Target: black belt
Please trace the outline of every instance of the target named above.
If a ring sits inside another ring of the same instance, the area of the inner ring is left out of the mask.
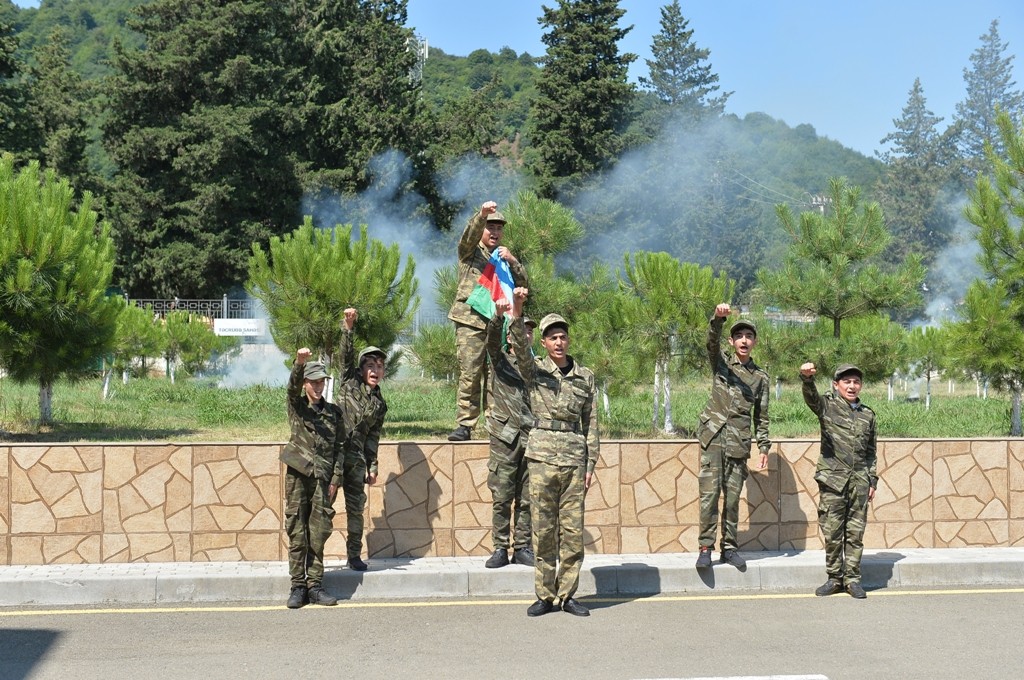
[[[580,426],[579,422],[572,422],[557,420],[545,420],[535,419],[534,428],[538,429],[565,432],[573,432],[575,433],[580,431]]]

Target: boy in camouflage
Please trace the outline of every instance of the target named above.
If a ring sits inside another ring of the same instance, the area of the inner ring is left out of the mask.
[[[487,351],[491,368],[491,379],[488,386],[488,412],[486,422],[490,443],[488,486],[492,495],[492,538],[494,551],[484,564],[488,568],[499,568],[509,564],[510,532],[514,546],[513,563],[534,567],[528,481],[528,468],[525,456],[526,444],[533,420],[529,405],[529,395],[511,346],[505,352],[502,347],[505,334],[504,316],[512,309],[507,301],[501,301],[496,304],[496,314],[489,322],[487,333]],[[524,317],[527,347],[532,347],[534,322]]]
[[[327,373],[322,363],[308,361],[312,351],[306,347],[297,351],[287,389],[288,416],[291,433],[289,441],[283,448],[279,459],[286,465],[285,482],[285,526],[289,539],[289,571],[291,579],[291,591],[287,604],[288,608],[299,608],[308,603],[332,606],[338,602],[322,588],[324,546],[331,533],[334,511],[332,506],[341,478],[342,446],[345,430],[340,408],[322,398]]]
[[[483,382],[486,371],[486,337],[487,319],[470,307],[466,301],[474,289],[494,250],[507,262],[517,286],[527,286],[526,271],[517,259],[501,244],[506,220],[492,200],[483,204],[479,212],[471,218],[458,243],[458,271],[459,279],[456,298],[447,317],[455,323],[459,377],[457,403],[457,427],[448,436],[449,441],[468,441],[479,416]]]
[[[347,517],[347,563],[350,569],[364,572],[368,567],[361,557],[364,527],[364,510],[367,496],[364,485],[374,485],[378,475],[378,448],[381,431],[387,407],[380,390],[379,384],[384,375],[386,356],[382,350],[373,346],[365,347],[356,358],[352,335],[359,314],[355,308],[346,308],[344,312],[340,350],[344,372],[336,401],[342,408],[347,436],[344,443],[342,483]]]
[[[729,355],[721,351],[720,342],[724,322],[731,312],[730,304],[720,303],[710,320],[706,346],[713,379],[711,395],[699,419],[697,435],[701,447],[699,476],[700,514],[699,554],[696,564],[697,569],[711,567],[711,554],[717,533],[719,496],[723,494],[721,560],[740,569],[745,568],[745,560],[739,555],[737,537],[739,505],[743,484],[748,475],[747,460],[750,456],[752,420],[760,453],[759,469],[765,469],[770,446],[768,408],[770,390],[767,374],[752,361],[751,353],[757,343],[757,332],[754,324],[741,319],[732,325],[728,342],[735,352]]]
[[[828,596],[844,590],[857,599],[867,598],[861,583],[861,562],[868,504],[873,498],[878,480],[876,472],[876,433],[874,412],[859,400],[863,377],[862,370],[851,364],[843,364],[835,371],[832,384],[833,392],[822,397],[817,391],[814,380],[816,369],[814,363],[805,363],[800,368],[803,396],[806,404],[819,419],[821,432],[820,456],[815,473],[820,495],[818,513],[819,523],[825,542],[827,581],[814,592],[819,596]]]
[[[575,361],[569,354],[569,327],[565,319],[556,314],[548,314],[538,324],[546,356],[533,358],[526,343],[522,311],[527,292],[526,288],[515,288],[510,340],[523,378],[529,389],[531,406],[535,419],[527,444],[526,453],[529,469],[531,514],[534,536],[536,601],[527,610],[528,616],[540,616],[553,610],[555,598],[559,599],[562,610],[576,616],[589,616],[589,610],[574,599],[584,555],[584,498],[592,482],[600,447],[595,405],[595,379],[592,372]]]

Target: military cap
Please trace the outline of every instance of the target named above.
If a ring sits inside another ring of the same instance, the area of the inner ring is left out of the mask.
[[[499,222],[505,224],[507,221],[503,214],[495,210],[486,217],[486,222]]]
[[[756,338],[757,334],[756,326],[752,322],[742,319],[733,324],[730,329],[730,337],[734,336],[739,330],[747,329],[751,331]]]
[[[537,322],[530,317],[524,316],[523,318],[523,322],[526,327],[533,328],[537,328]]]
[[[863,373],[861,369],[852,364],[841,364],[836,370],[834,374],[833,380],[836,381],[848,374],[853,373],[863,380]]]
[[[541,319],[539,326],[542,336],[546,334],[547,330],[554,326],[561,326],[568,332],[569,325],[562,316],[553,313],[547,315]]]
[[[386,361],[387,357],[385,352],[376,346],[368,346],[359,353],[357,362],[361,364],[364,357],[374,355],[380,357],[382,361]]]
[[[303,376],[305,380],[313,381],[327,378],[328,376],[323,363],[316,361],[311,362],[306,362],[304,365],[304,371]]]

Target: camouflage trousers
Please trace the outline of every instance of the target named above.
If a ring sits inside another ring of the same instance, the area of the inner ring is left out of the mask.
[[[534,530],[533,545],[535,556],[535,591],[538,599],[553,602],[556,598],[563,602],[573,596],[577,589],[584,555],[584,531],[585,467],[564,467],[531,460],[528,465],[532,525]]]
[[[367,496],[365,488],[367,469],[365,458],[360,454],[356,455],[346,454],[343,466],[342,490],[344,495],[347,526],[346,547],[348,559],[360,557],[362,549],[364,526],[364,512]]]
[[[328,499],[328,482],[312,476],[305,476],[286,466],[285,487],[285,528],[289,538],[289,572],[292,587],[313,587],[322,583],[324,546],[332,531],[335,512]]]
[[[747,459],[727,456],[721,433],[709,443],[707,448],[702,447],[700,457],[700,469],[698,477],[700,500],[700,522],[699,543],[701,547],[714,547],[719,519],[719,498],[724,495],[721,514],[722,534],[721,550],[738,549],[737,533],[740,498],[744,482],[748,475]]]
[[[487,368],[486,349],[486,329],[479,329],[460,323],[455,323],[457,358],[459,369],[459,376],[457,396],[457,412],[456,423],[473,429],[481,412],[481,400],[485,393]]]
[[[514,534],[511,538],[515,549],[530,548],[532,539],[528,465],[524,457],[526,438],[520,434],[511,445],[492,435],[490,439],[490,448],[488,486],[492,495],[492,541],[495,550],[510,548],[510,532],[514,522]]]
[[[831,488],[819,483],[820,496],[818,510],[819,525],[825,542],[826,570],[829,577],[847,583],[860,582],[861,578],[860,566],[863,550],[863,537],[866,525],[869,487],[866,483],[856,483],[856,480],[850,480],[843,491],[838,492]]]

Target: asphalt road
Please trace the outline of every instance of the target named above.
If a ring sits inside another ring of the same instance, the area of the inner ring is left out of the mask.
[[[219,678],[584,678],[588,680],[760,676],[806,676],[842,680],[873,678],[990,678],[1014,680],[1024,677],[1024,588],[949,591],[877,591],[861,602],[843,595],[820,599],[805,594],[681,596],[631,600],[583,600],[594,609],[590,618],[576,618],[559,611],[533,620],[526,617],[527,600],[343,604],[337,607],[287,610],[281,604],[122,610],[81,609],[57,611],[0,609],[0,678],[6,679]]]

